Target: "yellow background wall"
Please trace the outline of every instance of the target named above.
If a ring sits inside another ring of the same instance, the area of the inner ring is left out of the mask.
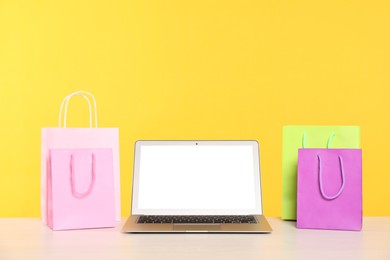
[[[73,91],[81,89],[93,92],[97,97],[100,127],[120,127],[122,206],[122,216],[128,215],[130,208],[133,144],[136,139],[258,139],[261,145],[262,177],[264,192],[264,208],[267,215],[279,216],[281,212],[281,172],[282,126],[287,124],[310,125],[360,125],[363,154],[363,168],[364,215],[390,215],[390,168],[389,164],[390,130],[390,1],[342,0],[319,1],[305,0],[292,1],[272,0],[262,1],[252,0],[229,1],[205,0],[189,1],[175,0],[81,1],[77,0],[57,1],[38,0],[34,1],[1,0],[0,7],[0,217],[40,216],[40,132],[42,127],[57,125],[59,105],[63,97]],[[71,126],[86,126],[89,117],[83,99],[77,99],[70,105]]]

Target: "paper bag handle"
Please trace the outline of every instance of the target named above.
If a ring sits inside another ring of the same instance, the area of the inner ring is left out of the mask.
[[[333,200],[339,197],[343,191],[345,186],[345,176],[344,172],[343,161],[340,155],[338,157],[340,165],[341,174],[342,180],[342,184],[339,190],[335,195],[331,196],[325,194],[323,186],[322,171],[321,166],[321,162],[320,155],[317,155],[318,159],[318,163],[319,167],[318,166],[319,178],[319,184],[321,195],[327,200]]]
[[[331,144],[335,135],[335,131],[332,131],[328,139],[327,145],[327,149],[329,149],[331,146]],[[307,134],[308,133],[304,132],[302,138],[302,148],[306,148],[307,146]]]
[[[84,98],[88,103],[89,111],[90,118],[89,127],[92,128],[92,109],[94,112],[95,127],[96,129],[98,124],[97,117],[97,111],[96,100],[94,96],[94,95],[89,92],[85,91],[77,91],[75,92],[70,94],[66,96],[63,100],[61,104],[59,115],[58,123],[58,127],[61,127],[62,115],[64,109],[63,127],[66,128],[66,122],[67,116],[68,106],[70,99],[74,96],[80,96]],[[90,97],[92,99],[93,103],[93,108],[91,105]]]
[[[71,190],[74,197],[79,198],[83,198],[89,195],[91,192],[94,186],[95,182],[95,156],[92,152],[91,159],[91,181],[87,190],[88,191],[82,192],[78,192],[76,189],[75,179],[74,174],[74,159],[73,154],[71,155],[70,160],[70,176]]]

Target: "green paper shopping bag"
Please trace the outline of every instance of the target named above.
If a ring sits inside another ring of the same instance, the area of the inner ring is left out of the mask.
[[[326,148],[331,135],[336,135],[332,142],[332,148],[360,148],[360,127],[356,126],[284,126],[283,131],[283,143],[282,166],[282,219],[287,220],[296,220],[297,190],[297,168],[298,148]]]

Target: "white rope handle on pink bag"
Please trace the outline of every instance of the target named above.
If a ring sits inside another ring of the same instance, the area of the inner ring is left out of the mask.
[[[92,152],[91,159],[91,181],[87,190],[88,191],[82,192],[78,192],[76,189],[75,179],[74,172],[74,159],[73,154],[71,155],[70,162],[70,178],[71,190],[74,197],[79,198],[83,198],[89,195],[91,192],[94,186],[95,182],[95,156]]]
[[[338,157],[340,165],[341,174],[342,180],[342,184],[339,190],[335,195],[331,196],[325,194],[323,186],[323,182],[321,164],[321,160],[320,155],[317,155],[318,159],[318,164],[319,180],[319,184],[321,195],[327,200],[333,200],[339,197],[343,191],[345,186],[345,178],[343,162],[342,157],[339,155]]]
[[[94,96],[94,95],[89,92],[85,91],[77,91],[75,92],[70,94],[66,96],[63,100],[61,104],[59,115],[58,123],[58,127],[62,127],[61,125],[65,128],[66,128],[66,124],[68,107],[70,99],[74,96],[80,96],[84,98],[88,103],[90,119],[89,122],[89,127],[92,128],[92,110],[94,110],[95,129],[96,128],[97,128],[98,123],[97,118],[97,111],[96,100]],[[62,124],[61,124],[63,111],[64,110],[63,124]],[[93,107],[91,104],[90,98],[91,98],[93,102]]]

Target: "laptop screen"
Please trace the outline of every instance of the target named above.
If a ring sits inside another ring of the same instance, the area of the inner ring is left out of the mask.
[[[134,172],[133,195],[132,214],[192,215],[245,214],[261,214],[261,203],[259,159],[258,145],[256,141],[138,141],[136,144]]]

